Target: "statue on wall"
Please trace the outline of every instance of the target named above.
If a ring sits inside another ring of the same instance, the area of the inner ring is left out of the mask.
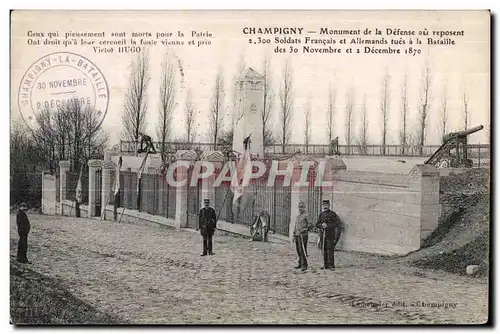
[[[340,155],[339,150],[339,143],[338,136],[337,136],[330,142],[329,149],[329,155]]]

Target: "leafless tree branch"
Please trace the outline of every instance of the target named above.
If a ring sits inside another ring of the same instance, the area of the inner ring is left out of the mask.
[[[293,88],[293,73],[291,65],[289,61],[287,61],[284,66],[282,73],[281,85],[280,90],[280,103],[281,101],[280,110],[280,135],[281,139],[282,151],[285,152],[285,145],[289,143],[291,134],[291,128],[290,130],[293,114],[294,97]]]
[[[124,108],[122,118],[124,128],[123,137],[128,140],[139,141],[139,133],[144,132],[146,126],[147,106],[147,89],[150,81],[149,70],[149,61],[147,52],[141,52],[131,64],[129,79],[129,86],[126,95]]]

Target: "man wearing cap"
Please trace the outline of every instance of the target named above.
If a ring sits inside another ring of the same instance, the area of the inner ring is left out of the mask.
[[[320,214],[317,221],[316,228],[320,229],[320,238],[321,242],[320,247],[323,251],[324,261],[324,266],[320,269],[329,269],[334,270],[335,266],[334,261],[334,249],[339,240],[341,231],[341,224],[340,219],[336,213],[330,210],[330,204],[329,200],[323,200],[322,203],[323,210]]]
[[[200,210],[199,215],[199,225],[200,233],[203,237],[203,252],[200,256],[213,255],[215,254],[212,251],[212,239],[214,232],[216,228],[216,223],[217,217],[214,209],[210,207],[210,199],[204,199],[204,207]]]
[[[26,207],[26,203],[21,203],[19,210],[17,213],[16,220],[18,231],[19,237],[17,257],[17,261],[21,263],[30,263],[27,258],[28,236],[30,229],[30,223],[26,213],[25,214]]]
[[[307,252],[308,232],[314,227],[309,216],[306,211],[304,202],[300,201],[298,204],[299,213],[296,218],[295,227],[293,234],[297,252],[299,258],[298,265],[294,268],[297,269],[302,268],[302,272],[303,271],[307,270],[308,266],[307,257]]]

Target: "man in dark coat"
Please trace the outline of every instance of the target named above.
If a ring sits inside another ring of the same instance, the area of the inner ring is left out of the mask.
[[[210,199],[204,199],[204,207],[200,210],[199,215],[199,225],[200,233],[203,237],[203,252],[200,256],[213,255],[212,247],[212,239],[216,226],[217,217],[214,209],[210,207]]]
[[[320,213],[316,226],[316,228],[320,229],[320,239],[322,243],[320,245],[323,251],[324,261],[324,266],[320,269],[328,269],[335,270],[334,257],[334,249],[339,240],[341,231],[341,224],[340,219],[336,213],[330,210],[330,204],[329,200],[323,200],[322,204],[323,208],[323,212]]]
[[[30,231],[30,223],[26,213],[25,214],[26,207],[25,203],[22,203],[17,214],[16,220],[18,231],[19,237],[17,257],[17,261],[21,263],[30,263],[27,258],[28,239],[28,235]]]

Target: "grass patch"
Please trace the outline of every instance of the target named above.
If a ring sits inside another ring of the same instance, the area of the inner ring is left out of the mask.
[[[125,322],[117,317],[99,311],[89,304],[75,297],[57,281],[49,277],[44,276],[34,271],[28,267],[30,265],[21,265],[11,260],[10,267],[10,308],[11,322],[16,325],[29,324],[46,324],[50,325],[61,324],[116,324]]]

